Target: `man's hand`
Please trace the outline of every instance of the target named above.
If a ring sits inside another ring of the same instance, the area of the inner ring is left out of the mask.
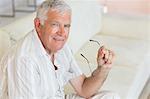
[[[112,64],[111,66],[114,57],[114,53],[110,50],[106,49],[103,45],[102,47],[100,47],[99,51],[98,49],[97,60],[98,68],[94,71],[92,75],[95,76],[99,77],[103,77],[107,76],[112,66]]]

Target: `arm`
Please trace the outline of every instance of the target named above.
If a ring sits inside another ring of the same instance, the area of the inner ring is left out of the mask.
[[[114,55],[112,51],[108,50],[103,47],[101,47],[98,52],[97,60],[98,66],[96,70],[94,71],[90,77],[85,77],[85,75],[82,75],[71,80],[71,83],[75,90],[76,90],[77,94],[83,97],[88,98],[95,94],[98,90],[103,84],[105,80],[106,79],[109,72],[111,68],[111,66],[112,60]]]

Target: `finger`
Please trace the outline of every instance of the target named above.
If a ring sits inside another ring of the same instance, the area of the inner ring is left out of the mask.
[[[105,56],[104,54],[105,58],[104,56],[104,61],[107,62],[109,57],[109,50],[105,49]]]
[[[103,59],[98,59],[98,66],[102,66],[106,63],[105,62]]]
[[[112,62],[112,57],[113,59],[112,53],[113,52],[109,51],[109,56],[107,62],[107,64],[111,64]]]
[[[101,65],[106,63],[107,59],[104,57],[108,57],[107,53],[108,55],[107,49],[103,46],[102,46],[99,51],[98,56],[98,61],[102,61],[100,63]]]
[[[105,50],[104,52],[105,49],[103,45],[102,47],[100,47],[99,51],[98,49],[98,54],[97,58],[101,58],[101,60],[104,56]]]
[[[111,51],[109,51],[109,57],[107,63],[108,64],[112,64],[114,56],[114,53]]]

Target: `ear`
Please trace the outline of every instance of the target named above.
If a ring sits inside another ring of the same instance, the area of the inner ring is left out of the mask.
[[[39,28],[41,24],[40,25],[40,21],[39,18],[35,18],[34,21],[35,28]]]
[[[41,26],[40,19],[39,18],[35,18],[34,21],[35,28],[38,34],[40,35],[41,30]]]
[[[42,29],[41,31],[42,28],[41,27],[41,23],[39,18],[35,18],[34,21],[34,23],[36,31],[40,37],[41,33]]]

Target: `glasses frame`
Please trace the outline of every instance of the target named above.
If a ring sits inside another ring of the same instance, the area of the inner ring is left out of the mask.
[[[91,74],[92,74],[92,69],[89,61],[88,58],[87,58],[81,53],[79,54],[85,59],[87,63]],[[100,47],[100,43],[96,40],[91,39],[88,41],[93,42],[97,43]]]

